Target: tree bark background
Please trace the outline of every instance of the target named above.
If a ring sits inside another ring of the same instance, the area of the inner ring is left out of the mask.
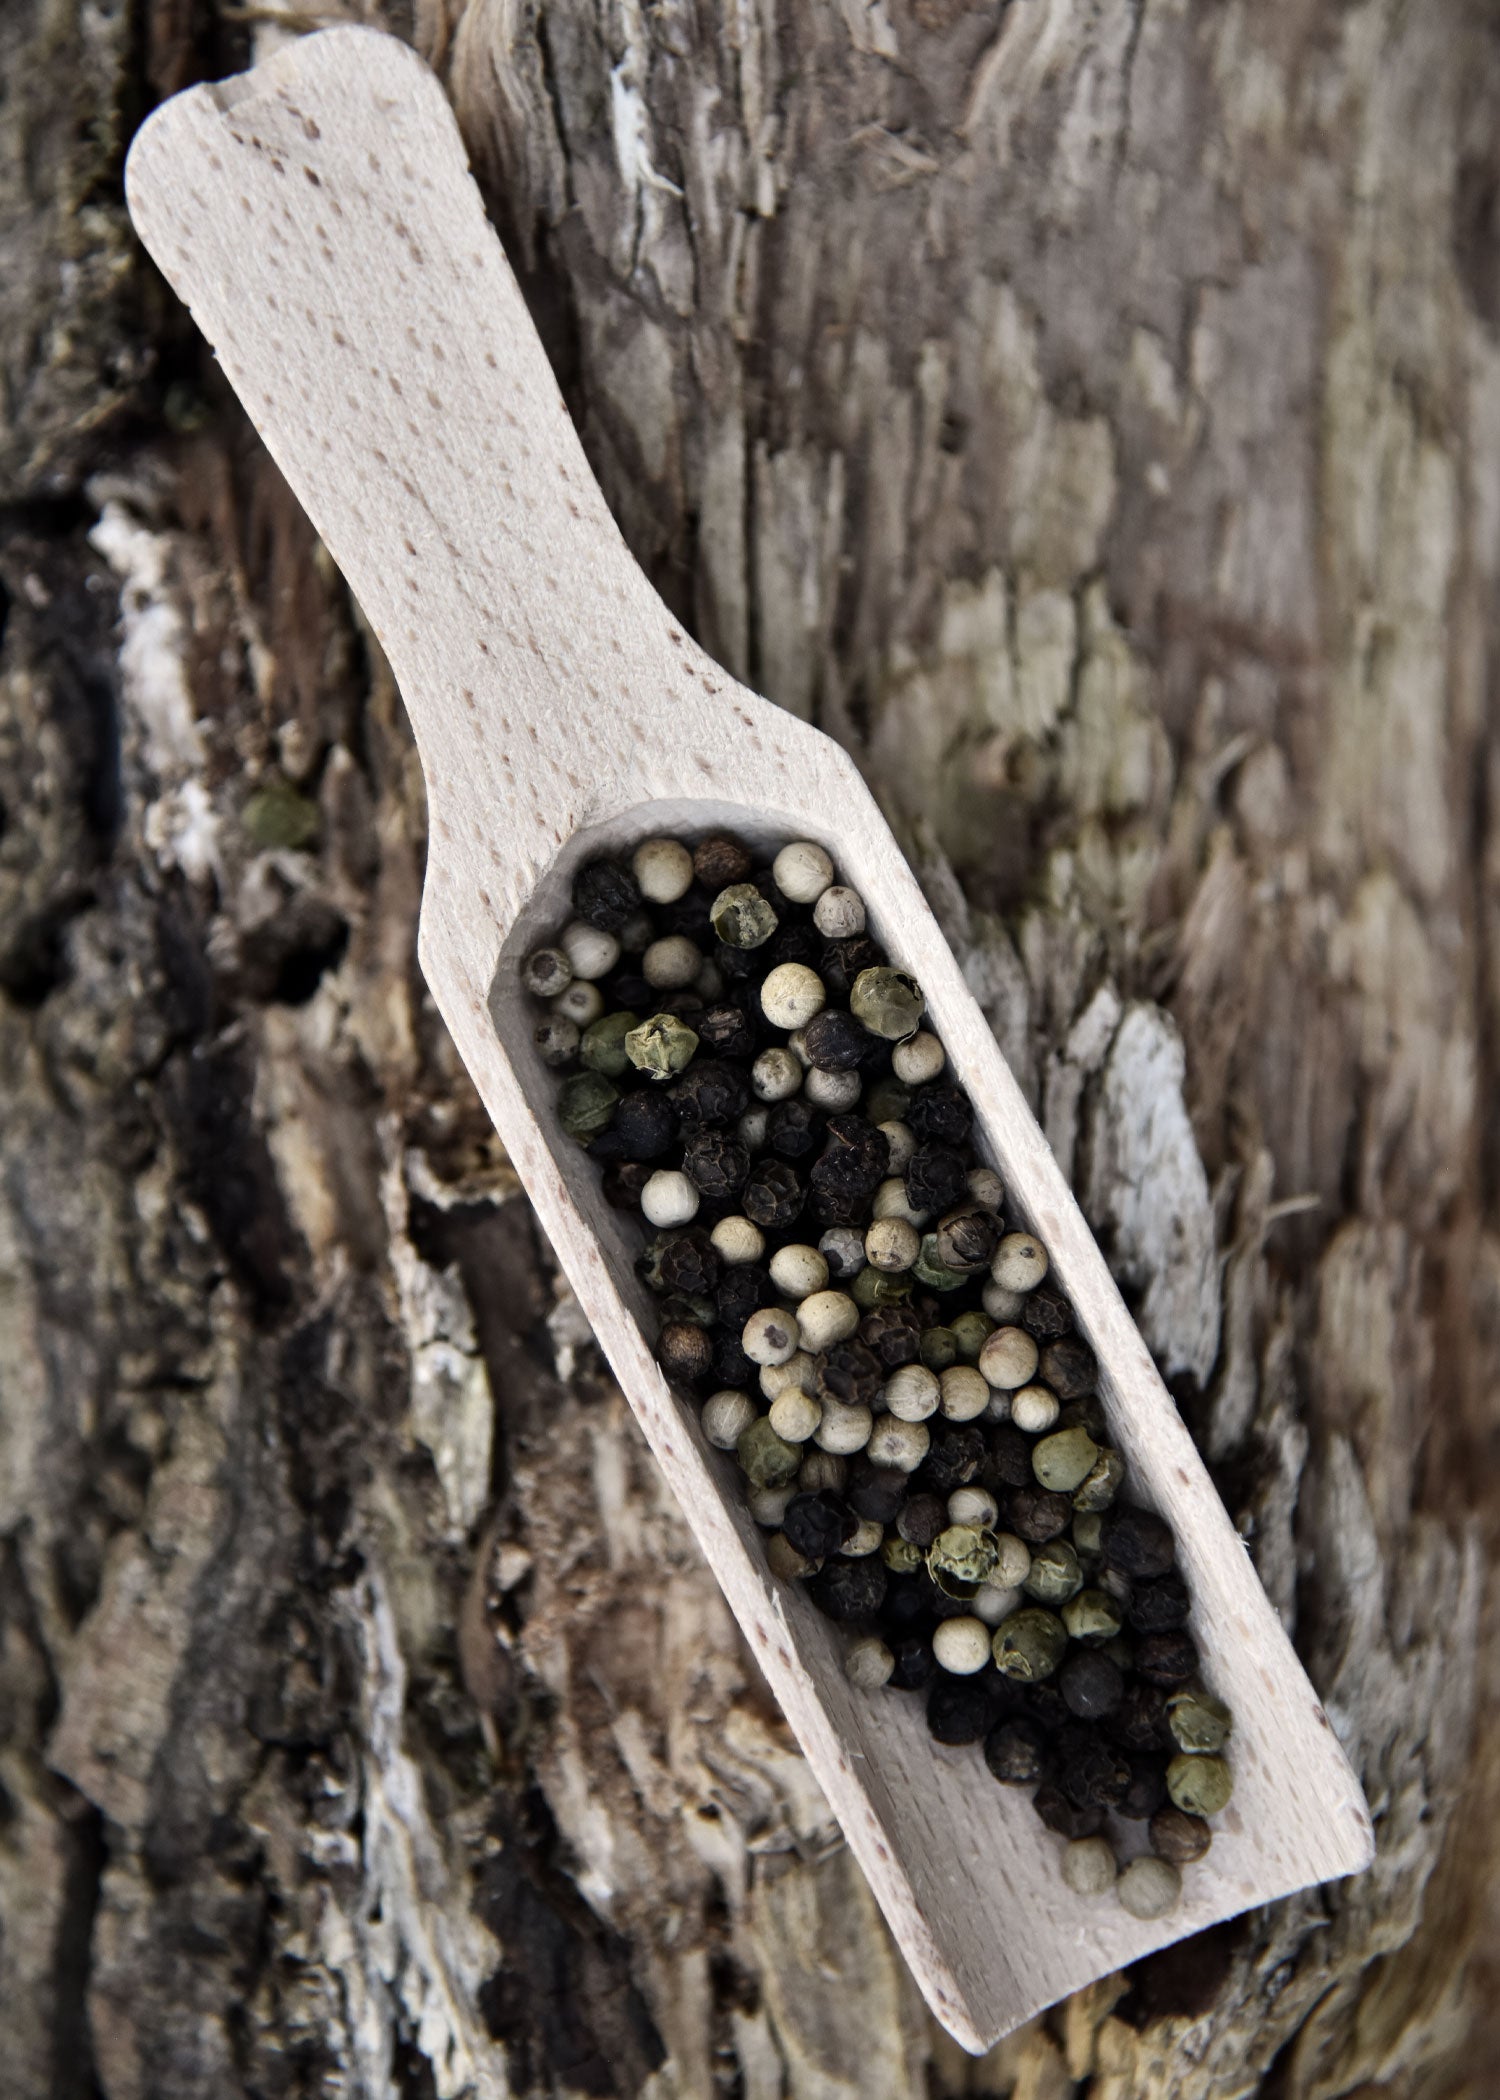
[[[1495,1515],[1500,1305],[1495,1094],[1499,1032],[1500,18],[1483,0],[991,0],[420,0],[367,7],[439,67],[612,505],[662,593],[731,670],[850,745],[900,828],[1365,1782],[1381,1840],[1371,1873],[1225,1926],[1077,1998],[973,2064],[932,2027],[520,1198],[415,972],[423,792],[398,697],[338,578],[127,229],[118,178],[131,127],[154,100],[315,21],[211,0],[6,0],[0,40],[0,2093],[71,2100],[237,2095],[949,2096],[1322,2100],[1486,2094],[1496,2047]]]

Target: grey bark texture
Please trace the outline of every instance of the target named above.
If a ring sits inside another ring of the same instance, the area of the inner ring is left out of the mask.
[[[973,2064],[934,2030],[557,1273],[415,972],[422,782],[397,695],[337,576],[128,232],[118,188],[124,143],[151,101],[324,18],[199,0],[7,0],[0,19],[0,1914],[0,2093],[53,2100],[574,2094],[860,2100],[965,2093],[1033,2100],[1437,2100],[1488,2093],[1496,2046],[1495,1409],[1500,1378],[1499,1043],[1500,19],[1484,0],[991,0],[437,0],[370,8],[439,68],[612,505],[662,593],[732,670],[850,745],[900,828],[1360,1771],[1381,1838],[1367,1877],[1256,1913],[1088,1991]]]

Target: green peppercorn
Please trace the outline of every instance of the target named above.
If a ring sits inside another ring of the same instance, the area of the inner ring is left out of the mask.
[[[1079,1512],[1075,1517],[1071,1528],[1074,1546],[1082,1558],[1098,1559],[1102,1546],[1102,1514],[1095,1512]]]
[[[1117,1602],[1104,1591],[1093,1588],[1083,1588],[1063,1604],[1061,1616],[1071,1638],[1085,1645],[1098,1645],[1109,1641],[1119,1634],[1122,1624],[1122,1612]]]
[[[907,973],[886,967],[862,970],[855,979],[849,994],[850,1011],[871,1033],[887,1040],[900,1041],[914,1034],[920,1023],[926,1002],[920,987]]]
[[[1207,1691],[1184,1690],[1170,1695],[1167,1709],[1168,1727],[1179,1749],[1189,1753],[1216,1753],[1222,1750],[1229,1739],[1233,1726],[1230,1708]]]
[[[662,1081],[682,1071],[690,1062],[698,1046],[699,1037],[675,1014],[663,1013],[651,1017],[625,1035],[625,1049],[631,1063],[657,1081]]]
[[[881,1554],[885,1565],[892,1573],[907,1574],[913,1573],[924,1564],[923,1550],[892,1531],[886,1535],[881,1547]]]
[[[935,1326],[922,1331],[919,1345],[920,1359],[925,1367],[936,1372],[949,1368],[959,1359],[959,1348],[956,1334],[951,1327]]]
[[[994,1633],[992,1649],[997,1667],[1005,1675],[1023,1682],[1038,1682],[1051,1677],[1061,1662],[1067,1646],[1067,1633],[1061,1621],[1053,1612],[1036,1608],[1024,1608],[1009,1616]]]
[[[1000,1555],[994,1532],[976,1525],[953,1524],[943,1530],[928,1549],[926,1565],[939,1588],[944,1588],[946,1578],[972,1586],[985,1582],[994,1570]]]
[[[975,1309],[963,1312],[953,1320],[951,1330],[955,1338],[960,1359],[969,1364],[976,1363],[984,1343],[996,1324],[982,1311]]]
[[[1049,1606],[1061,1605],[1073,1597],[1082,1586],[1082,1572],[1076,1553],[1066,1539],[1058,1538],[1039,1546],[1033,1554],[1029,1571],[1022,1587],[1036,1602]]]
[[[570,1077],[563,1082],[558,1094],[558,1116],[563,1129],[579,1142],[586,1143],[608,1127],[620,1098],[619,1090],[602,1073],[586,1071]]]
[[[620,1077],[630,1069],[631,1061],[626,1045],[626,1037],[638,1024],[638,1017],[631,1012],[623,1011],[605,1015],[585,1030],[581,1040],[580,1057],[585,1066],[612,1079]]]
[[[760,948],[776,931],[780,921],[774,909],[752,883],[738,883],[725,888],[718,893],[710,909],[710,921],[717,936],[728,947],[740,950]]]
[[[1183,1753],[1173,1758],[1167,1768],[1167,1789],[1173,1804],[1188,1814],[1210,1817],[1218,1813],[1227,1805],[1233,1790],[1232,1774],[1229,1765],[1221,1756]]]
[[[753,1485],[763,1489],[783,1486],[795,1480],[802,1458],[801,1449],[788,1443],[779,1436],[766,1417],[756,1419],[741,1435],[735,1447],[739,1463]]]
[[[1126,1466],[1122,1455],[1111,1447],[1100,1447],[1097,1461],[1073,1494],[1074,1509],[1084,1513],[1099,1514],[1112,1505],[1125,1478]]]
[[[868,1265],[847,1286],[848,1291],[862,1311],[873,1311],[876,1307],[904,1303],[911,1295],[911,1280],[907,1273],[887,1273]]]
[[[909,1274],[931,1291],[948,1292],[962,1287],[972,1280],[965,1271],[949,1268],[938,1258],[936,1233],[923,1234],[918,1258]]]
[[[1050,1491],[1071,1494],[1091,1472],[1098,1456],[1098,1447],[1087,1431],[1080,1427],[1067,1429],[1042,1437],[1033,1449],[1033,1469],[1039,1482]]]

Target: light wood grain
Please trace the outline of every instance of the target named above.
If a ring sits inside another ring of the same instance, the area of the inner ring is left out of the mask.
[[[1067,1188],[877,808],[842,750],[734,683],[678,629],[633,562],[598,492],[509,268],[485,216],[441,89],[408,49],[374,32],[342,28],[300,41],[253,74],[176,98],[146,124],[129,159],[128,198],[142,238],[195,317],[362,604],[396,672],[417,736],[429,792],[431,848],[421,926],[421,962],[446,1021],[629,1400],[938,2017],[976,2051],[1056,1998],[1184,1933],[1369,1862],[1372,1834],[1362,1795]],[[652,1361],[629,1226],[602,1201],[594,1166],[557,1131],[518,976],[519,958],[563,917],[570,875],[584,858],[662,829],[699,829],[722,820],[765,842],[794,834],[820,840],[868,901],[875,934],[920,980],[1014,1207],[1043,1239],[1100,1362],[1102,1396],[1136,1488],[1176,1526],[1208,1679],[1236,1709],[1236,1795],[1174,1918],[1150,1925],[1068,1893],[1027,1800],[993,1785],[976,1753],[933,1746],[916,1701],[856,1694],[842,1676],[839,1636],[796,1591],[771,1581],[731,1463],[710,1450]]]

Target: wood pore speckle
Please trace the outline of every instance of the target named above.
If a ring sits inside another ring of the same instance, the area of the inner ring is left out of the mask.
[[[419,953],[435,999],[621,1383],[937,2015],[963,2045],[977,2050],[1054,2000],[1184,1934],[1370,1860],[1371,1825],[1355,1779],[1123,1304],[1083,1219],[886,825],[847,755],[822,736],[730,682],[674,624],[630,556],[599,492],[474,184],[442,90],[411,51],[378,33],[346,27],[294,42],[252,75],[181,95],[150,118],[133,147],[126,182],[137,230],[193,312],[389,652],[419,743],[433,823]],[[651,1358],[625,1224],[605,1204],[592,1166],[557,1127],[518,975],[520,957],[561,920],[576,866],[658,830],[721,825],[759,840],[801,834],[827,846],[893,958],[917,975],[1013,1205],[1041,1235],[1101,1366],[1101,1395],[1139,1491],[1176,1527],[1208,1680],[1237,1710],[1235,1808],[1172,1918],[1147,1923],[1069,1892],[1028,1801],[994,1785],[977,1757],[937,1755],[915,1702],[857,1693],[843,1677],[840,1638],[796,1590],[775,1586],[731,1465],[711,1449]],[[610,659],[624,659],[618,704],[592,700]],[[490,903],[480,878],[493,865],[506,877],[500,904]],[[494,433],[515,429],[514,459],[499,460]],[[526,722],[525,744],[502,749],[513,717]],[[337,247],[315,215],[338,221]]]

